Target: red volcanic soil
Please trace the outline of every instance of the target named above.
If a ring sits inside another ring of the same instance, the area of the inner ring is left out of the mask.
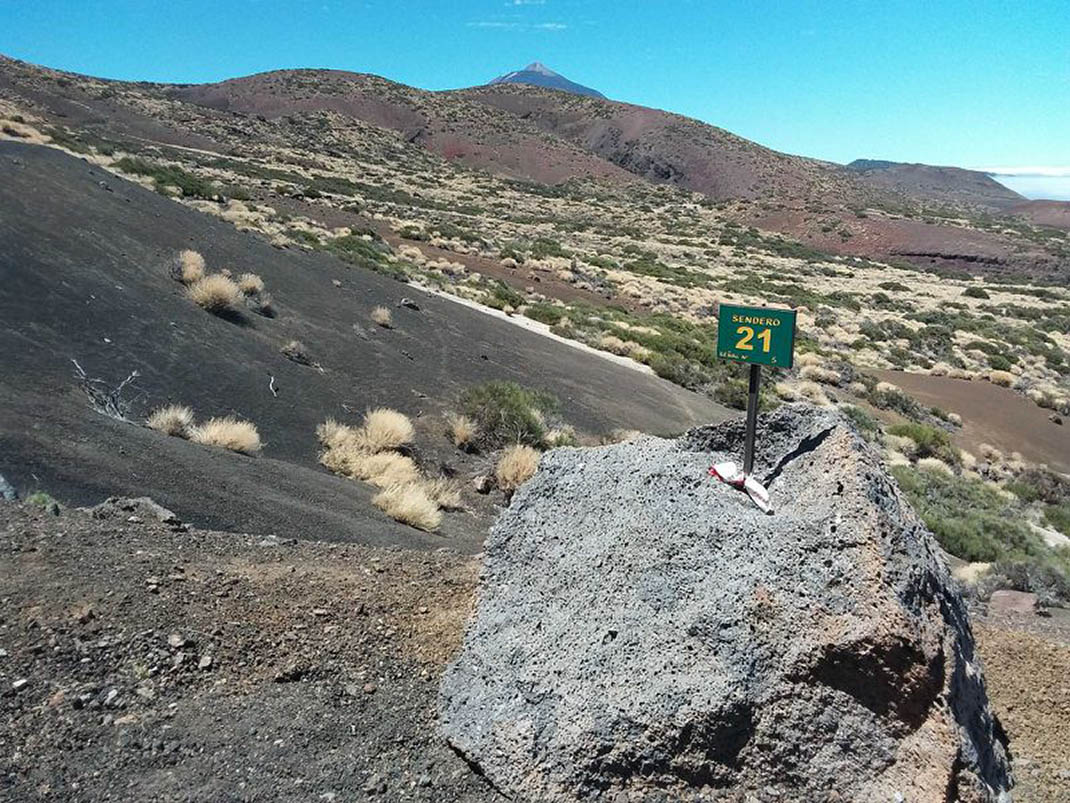
[[[971,381],[895,371],[873,371],[879,378],[897,385],[926,405],[933,405],[962,416],[964,424],[955,439],[961,447],[977,454],[980,443],[987,443],[1008,454],[1018,450],[1029,462],[1044,463],[1056,470],[1070,474],[1070,426],[1053,424],[1048,417],[1050,413],[1013,391],[982,381]]]
[[[1070,230],[1070,201],[1033,200],[1014,205],[1006,209],[1004,215],[1009,216],[1020,217],[1034,224]]]

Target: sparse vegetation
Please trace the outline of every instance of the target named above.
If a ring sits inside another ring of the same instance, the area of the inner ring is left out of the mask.
[[[508,444],[541,445],[546,433],[546,415],[556,412],[558,405],[557,399],[547,392],[531,389],[509,381],[493,381],[467,389],[461,397],[461,404],[464,414],[477,424],[480,442],[486,446],[492,448]]]
[[[362,427],[357,433],[362,447],[372,452],[397,449],[412,443],[415,431],[409,418],[400,412],[387,408],[377,408],[366,413]]]
[[[176,258],[173,273],[176,279],[186,285],[191,285],[204,277],[205,271],[205,261],[202,255],[196,251],[187,249],[180,252]]]
[[[441,526],[442,516],[439,506],[428,494],[423,486],[417,483],[394,484],[381,490],[372,500],[373,504],[394,519],[424,531],[433,532]]]
[[[495,476],[499,487],[509,495],[534,475],[538,467],[540,456],[538,450],[523,444],[517,444],[506,449],[498,460],[495,470]]]
[[[221,274],[212,274],[193,282],[188,288],[188,294],[191,300],[205,310],[216,314],[234,310],[242,297],[239,287],[232,279]]]
[[[476,422],[464,415],[450,413],[447,417],[447,429],[450,439],[456,447],[466,450],[470,449],[474,446],[479,432]]]
[[[392,328],[392,315],[390,310],[383,306],[377,306],[371,311],[370,316],[372,321],[379,326],[385,328]]]
[[[177,404],[172,404],[157,409],[149,417],[146,422],[148,427],[167,435],[185,438],[189,437],[194,424],[194,413],[188,406]]]
[[[240,275],[237,281],[238,286],[243,295],[248,296],[264,293],[265,285],[261,277],[254,273],[247,272]]]
[[[1006,557],[1044,554],[1046,550],[1040,540],[1022,520],[1017,510],[993,487],[979,480],[954,476],[940,471],[920,471],[907,466],[895,466],[890,470],[914,508],[947,551],[965,560],[990,562]]]
[[[190,428],[189,439],[198,444],[213,446],[249,455],[255,454],[261,450],[262,445],[257,428],[253,423],[229,416],[211,418],[206,423]]]

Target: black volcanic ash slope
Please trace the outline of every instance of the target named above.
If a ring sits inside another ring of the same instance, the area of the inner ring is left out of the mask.
[[[51,148],[2,142],[0,158],[0,472],[23,491],[41,488],[72,504],[93,503],[110,494],[150,495],[194,524],[299,537],[335,538],[375,544],[442,545],[478,550],[486,522],[465,514],[448,515],[443,531],[452,541],[399,526],[369,506],[370,488],[334,477],[318,466],[315,426],[330,416],[354,422],[367,407],[392,406],[415,418],[425,461],[456,458],[441,432],[439,416],[464,387],[494,378],[511,379],[556,393],[564,417],[579,428],[595,432],[624,427],[666,433],[727,415],[722,408],[681,388],[373,273],[349,267],[328,255],[277,250],[261,239]],[[155,406],[172,401],[191,405],[200,417],[235,414],[256,423],[267,446],[254,459],[197,445],[94,413],[73,377],[72,359],[112,386],[138,370],[132,417],[141,420]],[[224,320],[195,307],[168,274],[169,259],[183,247],[200,250],[211,268],[261,274],[274,299],[278,317],[269,319],[250,313],[240,322]],[[290,362],[280,354],[281,345],[296,337],[324,371]],[[396,329],[386,330],[371,325],[368,314],[377,304],[392,308]],[[419,311],[396,306],[403,296],[418,298]],[[274,375],[278,397],[268,388]]]

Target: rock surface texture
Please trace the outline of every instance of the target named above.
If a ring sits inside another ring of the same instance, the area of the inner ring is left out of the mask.
[[[444,675],[440,692],[440,725],[450,744],[502,791],[518,799],[950,801],[1007,801],[1011,782],[1006,737],[989,707],[967,615],[932,538],[899,493],[877,456],[841,417],[810,407],[792,404],[760,419],[755,471],[770,489],[777,513],[765,517],[741,493],[706,476],[711,462],[741,457],[743,422],[693,430],[675,441],[651,438],[595,449],[558,449],[546,455],[536,476],[520,489],[489,537],[477,609],[457,658]]]

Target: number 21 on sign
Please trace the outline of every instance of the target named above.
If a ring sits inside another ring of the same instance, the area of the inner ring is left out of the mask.
[[[792,367],[795,326],[795,311],[762,307],[743,307],[721,304],[719,315],[717,353],[719,358],[754,364],[763,364],[788,368]]]

